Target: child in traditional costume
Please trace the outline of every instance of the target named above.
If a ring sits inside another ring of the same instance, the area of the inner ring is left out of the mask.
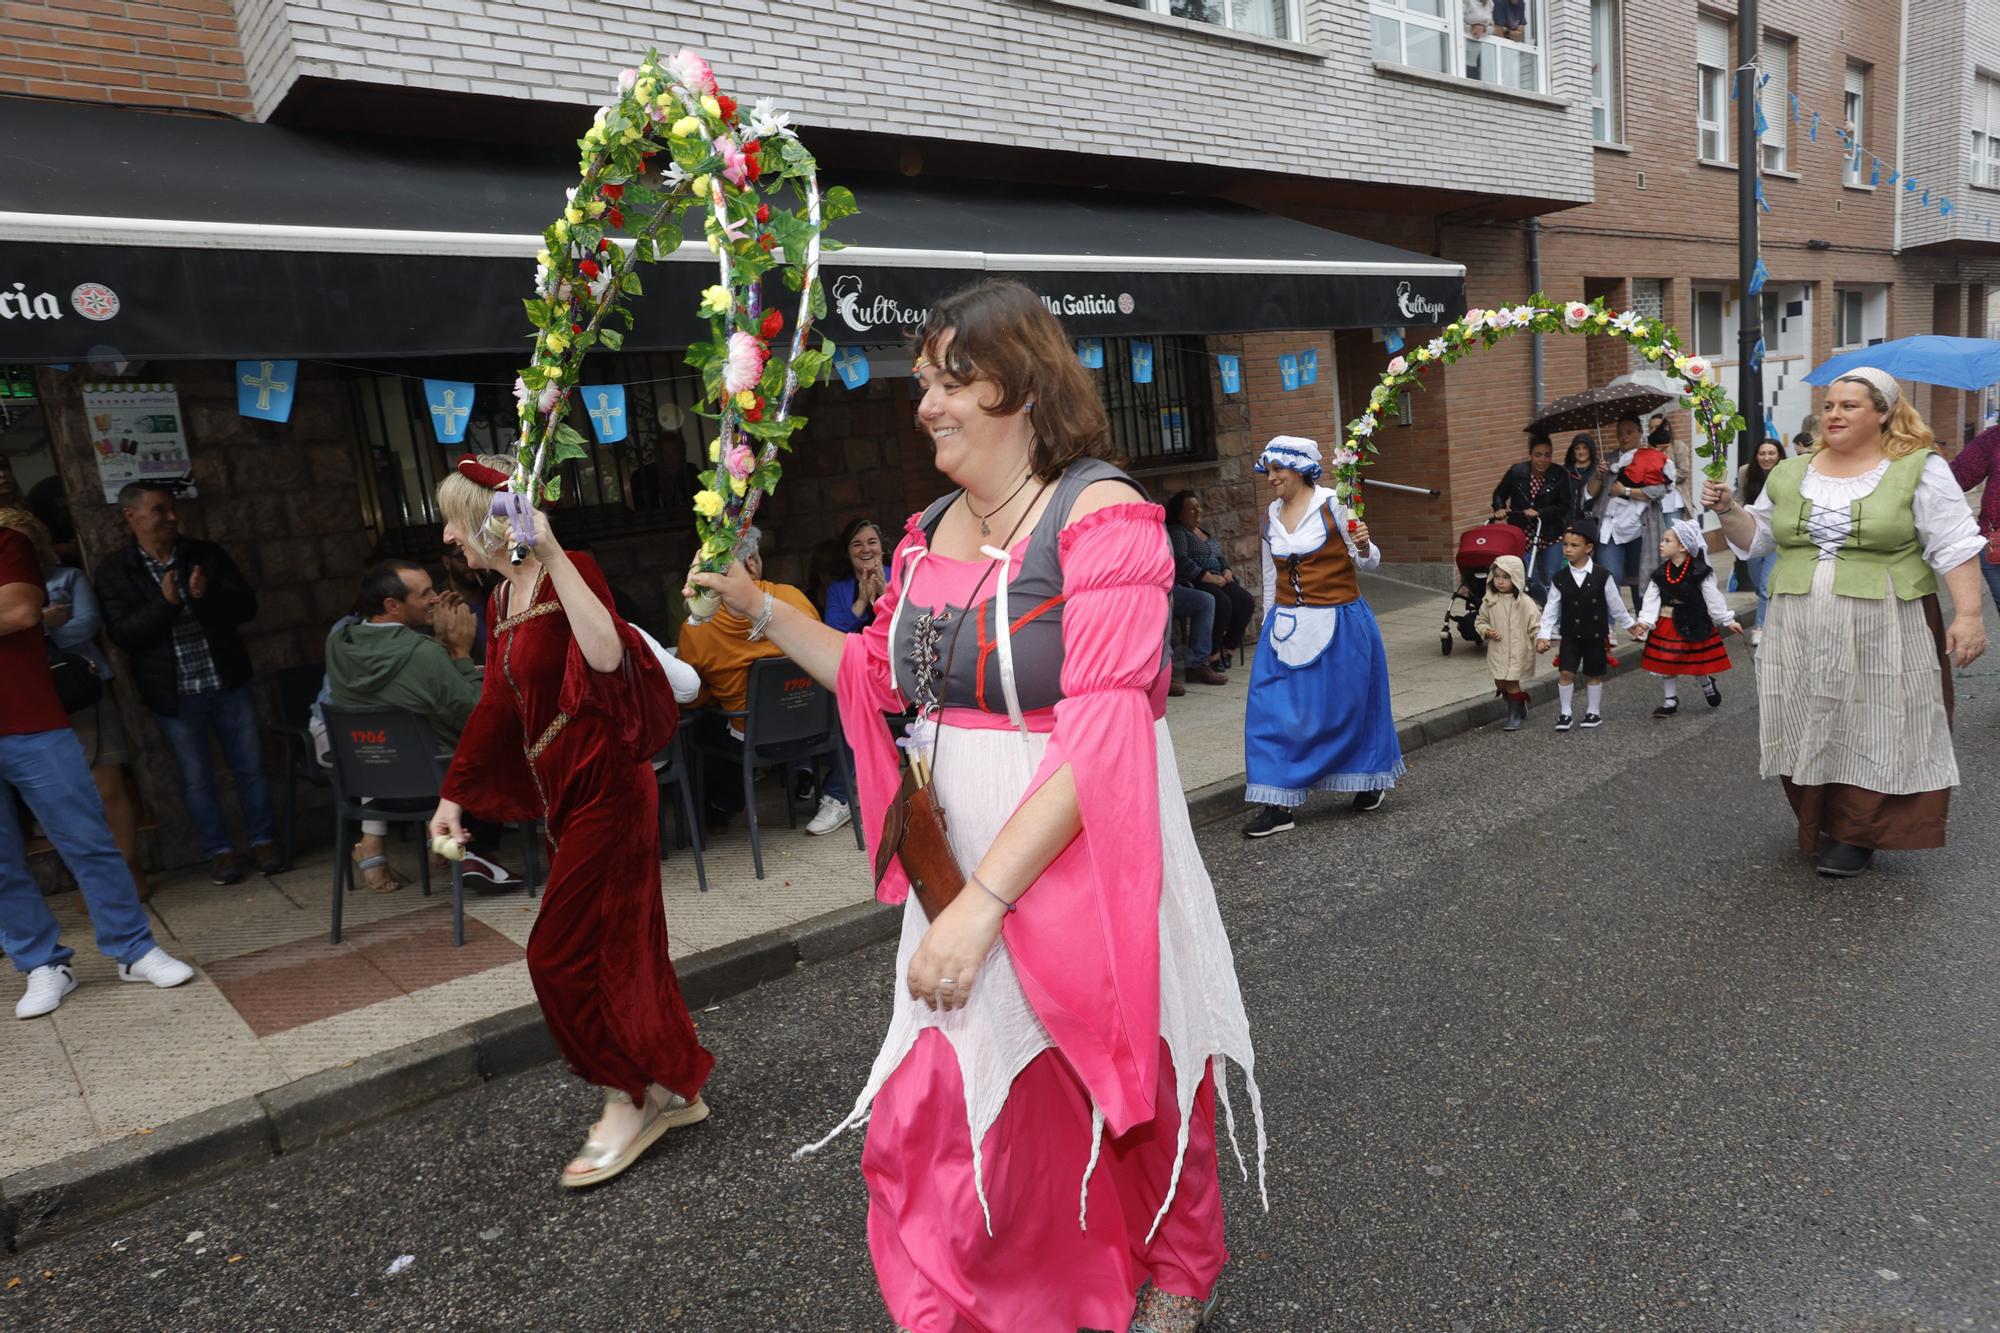
[[[1706,558],[1706,543],[1694,521],[1678,519],[1660,540],[1661,563],[1646,586],[1634,634],[1645,642],[1642,669],[1663,679],[1664,700],[1653,712],[1655,718],[1673,717],[1678,711],[1677,682],[1683,676],[1697,676],[1709,707],[1719,707],[1721,695],[1713,676],[1731,667],[1720,630],[1745,633],[1725,601]]]
[[[1572,521],[1563,539],[1567,566],[1550,584],[1548,599],[1543,611],[1536,648],[1540,653],[1557,644],[1559,716],[1555,729],[1562,733],[1572,729],[1575,678],[1581,673],[1587,688],[1586,711],[1581,724],[1586,730],[1602,726],[1601,710],[1603,678],[1608,672],[1611,625],[1629,630],[1635,622],[1608,570],[1592,562],[1598,536],[1597,524],[1586,517]]]
[[[1487,645],[1486,661],[1499,695],[1507,701],[1507,718],[1501,729],[1508,732],[1520,730],[1526,719],[1529,699],[1521,684],[1536,670],[1535,642],[1543,608],[1528,595],[1525,566],[1519,557],[1504,555],[1496,559],[1490,573],[1487,591],[1475,621],[1475,629]]]
[[[1382,554],[1330,488],[1318,484],[1322,466],[1316,441],[1279,435],[1268,444],[1253,468],[1269,476],[1275,493],[1264,524],[1262,551],[1264,623],[1251,678],[1245,724],[1246,800],[1262,807],[1245,828],[1246,836],[1261,837],[1295,827],[1291,812],[1314,790],[1352,793],[1355,811],[1374,812],[1405,770],[1391,708],[1386,653],[1373,613],[1359,593],[1358,573],[1377,568]]]

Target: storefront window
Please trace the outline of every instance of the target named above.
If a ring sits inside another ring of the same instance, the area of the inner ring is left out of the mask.
[[[1541,91],[1545,88],[1543,0],[1369,0],[1374,57],[1380,61],[1531,91]]]
[[[1210,371],[1207,354],[1198,341],[1187,342],[1163,338],[1147,340],[1106,338],[1104,369],[1086,372],[1097,380],[1110,422],[1113,456],[1136,468],[1155,464],[1214,460],[1216,455],[1209,385]],[[1135,383],[1132,368],[1134,343],[1151,346],[1152,382]]]
[[[626,385],[628,432],[624,441],[598,444],[580,406],[572,406],[571,423],[589,440],[590,456],[565,463],[560,470],[562,493],[556,509],[569,516],[564,530],[581,535],[646,527],[689,527],[692,496],[714,432],[713,423],[695,413],[698,385],[677,355],[605,356],[592,378]],[[368,456],[374,503],[371,519],[389,550],[433,550],[437,540],[436,484],[463,452],[510,454],[516,431],[512,393],[500,377],[513,375],[509,365],[482,360],[450,372],[480,383],[463,445],[444,446],[437,443],[420,379],[399,375],[357,375],[352,382],[356,420]]]

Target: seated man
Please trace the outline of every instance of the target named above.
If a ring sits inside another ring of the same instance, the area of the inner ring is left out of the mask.
[[[678,644],[679,657],[703,681],[698,705],[738,713],[746,707],[748,672],[753,661],[783,655],[768,639],[750,640],[750,623],[724,606],[706,623],[683,625]],[[711,825],[719,826],[744,807],[739,765],[710,754],[703,772]],[[818,611],[801,591],[788,585],[763,582],[760,529],[749,527],[739,543],[735,556],[768,593],[818,620]],[[823,786],[819,807],[806,830],[817,837],[843,827],[851,817],[844,777],[836,765]],[[705,747],[718,744],[733,749],[741,746],[742,732],[738,721],[707,714],[695,717],[696,737]]]
[[[453,749],[481,693],[483,670],[471,659],[477,624],[472,612],[456,595],[440,599],[424,566],[412,560],[392,558],[376,562],[363,573],[355,616],[342,620],[326,641],[326,676],[330,702],[341,706],[398,708],[425,718],[442,752]],[[401,887],[389,865],[384,846],[386,823],[366,820],[354,854],[357,871],[371,891],[391,892]],[[463,859],[464,875],[496,885],[515,885],[518,879],[488,856],[498,838],[498,826],[467,824],[475,833],[474,850]]]

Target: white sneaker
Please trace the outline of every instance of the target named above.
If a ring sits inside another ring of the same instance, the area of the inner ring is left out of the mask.
[[[1762,630],[1761,626],[1754,626],[1750,632],[1750,643],[1753,648],[1760,646],[1762,638]]]
[[[849,805],[829,796],[823,796],[815,815],[808,824],[806,830],[809,835],[818,836],[830,833],[848,824],[851,818],[851,811]]]
[[[54,964],[36,968],[28,974],[26,990],[14,1009],[17,1019],[28,1019],[48,1014],[54,1011],[66,996],[78,987],[71,967],[65,964]]]
[[[169,955],[161,948],[156,946],[134,964],[120,966],[118,970],[121,980],[132,982],[149,982],[158,988],[172,988],[188,982],[194,975],[193,968]]]

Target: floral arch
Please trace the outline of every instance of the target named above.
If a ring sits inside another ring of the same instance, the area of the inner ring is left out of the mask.
[[[1618,337],[1683,386],[1682,406],[1691,408],[1705,441],[1694,447],[1710,480],[1725,474],[1731,445],[1746,423],[1725,391],[1709,378],[1714,368],[1709,359],[1685,353],[1678,331],[1664,321],[1647,318],[1629,310],[1613,315],[1601,301],[1556,303],[1538,292],[1521,305],[1470,310],[1426,343],[1392,359],[1371,395],[1365,412],[1347,424],[1343,438],[1333,451],[1334,489],[1356,517],[1366,510],[1358,495],[1362,469],[1379,452],[1374,438],[1382,413],[1394,405],[1405,390],[1422,389],[1427,373],[1520,332]]]

